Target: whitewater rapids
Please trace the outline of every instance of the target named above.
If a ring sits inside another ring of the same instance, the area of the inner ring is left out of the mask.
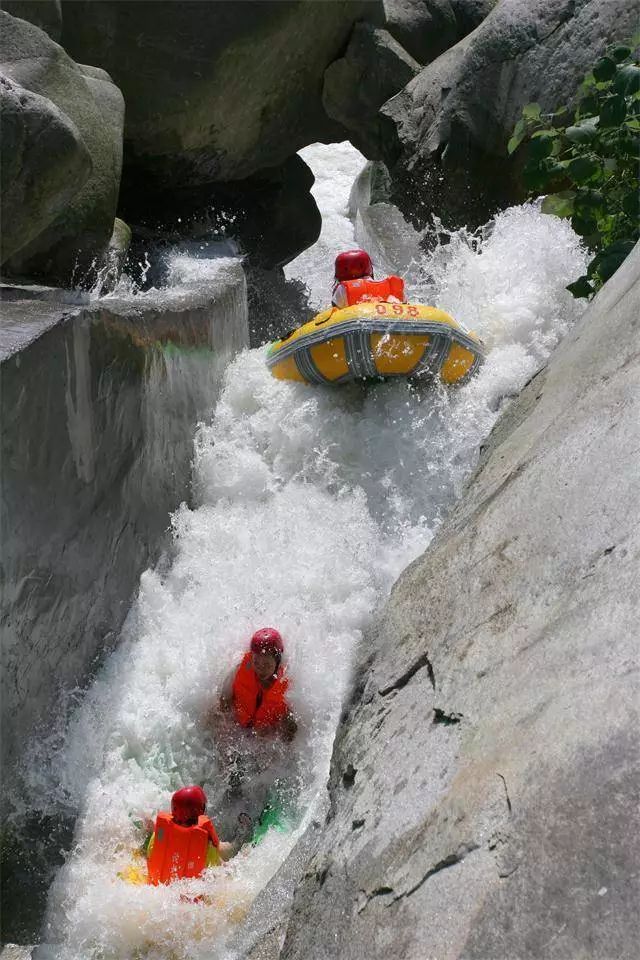
[[[193,506],[182,505],[172,517],[172,552],[163,565],[142,575],[138,601],[127,622],[122,641],[75,710],[62,738],[40,743],[28,773],[35,805],[79,811],[74,846],[50,893],[46,935],[61,960],[225,958],[225,943],[315,813],[326,782],[333,738],[350,675],[353,651],[402,569],[426,548],[450,505],[459,496],[503,404],[532,377],[584,307],[563,288],[584,270],[585,253],[568,225],[527,204],[499,215],[490,229],[473,239],[461,230],[411,270],[410,298],[442,307],[485,339],[489,357],[476,378],[458,391],[427,390],[402,382],[334,389],[275,381],[265,367],[263,349],[242,352],[227,370],[221,399],[194,439]],[[131,886],[118,878],[138,840],[133,820],[167,806],[171,792],[184,783],[201,782],[213,789],[222,775],[216,745],[205,719],[224,677],[238,660],[253,629],[276,625],[285,637],[293,705],[301,720],[295,748],[301,774],[300,821],[290,833],[270,833],[262,844],[198,880],[159,888]],[[286,272],[308,283],[312,303],[320,309],[329,299],[334,254],[354,245],[353,228],[346,215],[349,190],[365,160],[346,144],[308,147],[302,154],[317,175],[314,191],[323,215],[323,235]],[[205,890],[214,904],[208,907],[183,900]]]

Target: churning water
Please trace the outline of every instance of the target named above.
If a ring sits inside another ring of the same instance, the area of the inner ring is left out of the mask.
[[[412,298],[443,307],[483,337],[490,353],[477,378],[456,392],[416,387],[404,382],[330,389],[278,382],[266,371],[263,349],[243,352],[227,370],[223,391],[210,421],[199,428],[195,439],[193,508],[184,505],[174,514],[172,562],[145,573],[121,643],[75,711],[58,746],[42,745],[29,773],[34,796],[50,809],[63,804],[79,810],[75,846],[50,893],[47,936],[63,958],[226,958],[225,943],[314,814],[326,782],[333,737],[350,672],[352,652],[400,571],[427,546],[446,510],[459,495],[506,397],[517,394],[582,310],[563,287],[583,270],[585,256],[568,225],[528,205],[503,212],[483,235],[461,231],[412,268],[409,278]],[[301,721],[294,752],[299,776],[299,824],[288,833],[271,832],[259,846],[243,850],[235,860],[200,879],[158,888],[131,885],[118,878],[139,838],[133,820],[167,806],[171,791],[186,782],[202,782],[216,798],[226,775],[218,742],[206,719],[224,677],[238,660],[253,629],[274,625],[284,633],[294,704]],[[309,147],[303,154],[316,173],[315,193],[325,219],[319,243],[289,267],[289,274],[307,281],[318,308],[329,299],[334,254],[355,244],[346,211],[349,188],[364,159],[347,145]],[[205,891],[210,906],[188,899]]]

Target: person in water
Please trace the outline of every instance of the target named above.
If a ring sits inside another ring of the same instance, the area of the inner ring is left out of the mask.
[[[200,877],[206,867],[217,866],[233,857],[247,839],[252,827],[249,817],[241,822],[242,833],[235,843],[221,841],[211,820],[205,815],[207,799],[201,787],[193,785],[179,789],[171,798],[171,812],[161,812],[157,815],[151,836],[146,847],[148,882],[153,885],[166,884],[179,879]]]
[[[371,258],[367,252],[359,249],[339,253],[335,261],[335,276],[332,294],[332,305],[340,309],[360,303],[371,301],[382,301],[396,304],[405,302],[404,280],[394,274],[380,280],[375,280]]]
[[[220,699],[220,707],[223,712],[232,712],[235,722],[241,727],[255,731],[259,735],[274,733],[291,742],[297,731],[296,721],[287,699],[289,680],[281,663],[284,650],[283,638],[277,629],[267,627],[254,632],[250,642],[250,649],[245,653],[239,666],[233,670],[225,683]]]

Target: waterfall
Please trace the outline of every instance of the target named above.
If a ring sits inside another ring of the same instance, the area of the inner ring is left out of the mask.
[[[194,441],[193,500],[173,513],[171,562],[146,571],[118,647],[75,710],[68,725],[41,745],[27,772],[33,805],[78,811],[75,844],[50,893],[46,935],[60,958],[225,958],[230,937],[322,804],[334,734],[351,676],[352,653],[401,570],[425,549],[475,466],[481,446],[506,402],[521,390],[582,310],[564,287],[585,265],[585,252],[568,225],[530,204],[504,211],[484,232],[455,231],[406,271],[410,297],[445,309],[486,340],[489,357],[477,377],[456,392],[396,382],[332,389],[275,381],[264,366],[265,348],[242,351],[226,370],[220,396],[210,417],[198,427]],[[206,719],[223,679],[239,659],[253,629],[274,625],[283,632],[299,732],[287,763],[298,770],[298,821],[288,833],[275,833],[200,880],[182,881],[164,888],[136,887],[117,879],[137,841],[134,820],[167,806],[171,791],[185,782],[202,782],[213,799],[214,820],[225,771],[220,749]],[[316,175],[315,195],[324,216],[319,242],[287,268],[288,275],[304,280],[317,307],[329,300],[334,253],[356,244],[347,208],[350,189],[365,160],[345,144],[309,147],[302,153]],[[184,900],[204,891],[210,899],[210,907]]]

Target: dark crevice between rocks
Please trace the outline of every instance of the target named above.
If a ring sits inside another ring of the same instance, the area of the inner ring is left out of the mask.
[[[363,827],[365,823],[365,819],[356,819],[352,821],[352,831],[358,830],[359,829]]]
[[[353,786],[357,772],[357,770],[350,762],[342,776],[342,781],[344,788],[348,790]]]
[[[443,710],[437,707],[433,709],[433,724],[454,725],[460,723],[463,718],[462,714],[453,712],[451,713],[447,713]]]
[[[509,814],[510,816],[512,813],[512,805],[509,794],[508,789],[507,783],[505,777],[501,773],[497,773],[497,775],[502,781],[504,788],[506,803]]]
[[[408,890],[394,897],[388,906],[410,896],[414,893],[429,879],[434,875],[442,871],[463,861],[468,854],[479,848],[476,843],[462,846],[457,852],[449,855],[437,863],[423,876],[421,880]]]
[[[427,653],[424,653],[393,683],[386,687],[379,690],[380,696],[386,696],[392,692],[397,691],[405,687],[418,672],[424,668],[428,669],[427,670],[430,682],[434,691],[436,686],[433,668]]]

